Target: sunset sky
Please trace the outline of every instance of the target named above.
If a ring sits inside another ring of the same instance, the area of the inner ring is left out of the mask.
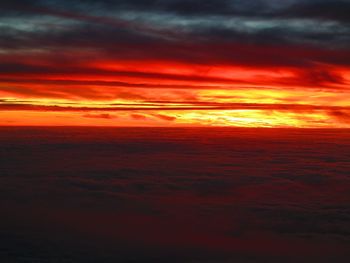
[[[2,0],[0,4],[0,125],[65,125],[110,126],[232,126],[255,127],[324,127],[345,128],[350,126],[350,0],[133,0],[87,0],[83,1],[55,0]]]

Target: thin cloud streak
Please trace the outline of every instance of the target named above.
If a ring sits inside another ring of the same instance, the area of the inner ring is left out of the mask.
[[[169,102],[161,104],[135,104],[135,107],[131,104],[117,104],[105,105],[105,107],[97,107],[85,106],[87,107],[77,106],[40,105],[21,103],[14,103],[2,102],[0,105],[0,110],[7,111],[20,111],[25,110],[42,111],[142,111],[155,111],[159,110],[172,111],[176,111],[209,110],[268,110],[291,111],[299,111],[332,110],[336,111],[339,110],[350,110],[350,107],[334,106],[303,105],[297,104],[264,104],[242,103],[217,103],[193,102],[189,103]]]

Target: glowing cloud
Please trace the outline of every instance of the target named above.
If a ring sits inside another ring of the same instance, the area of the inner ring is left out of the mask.
[[[350,97],[350,31],[348,27],[350,7],[348,2],[327,0],[306,2],[298,0],[279,3],[267,0],[259,1],[207,1],[205,5],[197,1],[151,1],[79,1],[73,6],[67,1],[13,1],[4,1],[0,20],[0,125],[105,125],[140,126],[212,125],[262,127],[349,127]]]

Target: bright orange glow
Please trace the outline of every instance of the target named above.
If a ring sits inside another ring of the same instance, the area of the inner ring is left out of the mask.
[[[98,73],[88,75],[82,74],[26,74],[11,76],[1,76],[0,83],[1,108],[0,117],[0,125],[72,125],[125,126],[170,126],[207,125],[257,127],[349,127],[350,123],[347,117],[348,109],[346,108],[350,103],[350,92],[347,88],[349,71],[341,69],[345,82],[340,89],[338,85],[325,85],[311,88],[307,82],[298,84],[290,80],[296,73],[289,69],[274,70],[221,66],[205,66],[174,63],[167,64],[160,62],[141,63],[133,61],[115,63],[111,61],[86,65]]]
[[[252,1],[223,1],[213,4],[204,4],[199,1],[167,1],[161,4],[156,1],[146,8],[145,1],[94,1],[86,3],[82,1],[73,5],[65,1],[36,1],[30,6],[10,1],[4,5],[0,23],[0,125],[88,125],[119,126],[199,126],[288,127],[350,127],[350,51],[348,43],[348,20],[343,15],[342,5],[330,5],[331,10],[322,14],[301,1]]]
[[[199,64],[162,60],[130,60],[92,59],[85,63],[79,62],[79,52],[71,56],[77,58],[77,62],[73,62],[75,68],[69,70],[63,65],[53,65],[50,59],[45,54],[35,59],[27,54],[25,58],[29,66],[40,69],[21,73],[9,72],[0,76],[0,125],[71,125],[104,126],[203,126],[282,127],[350,127],[350,71],[346,67],[324,66],[324,71],[309,72],[291,67],[266,67],[237,65]],[[6,60],[14,62],[23,58],[0,54]],[[338,77],[341,81],[332,80],[332,74]],[[47,68],[51,69],[47,72],[41,72]]]

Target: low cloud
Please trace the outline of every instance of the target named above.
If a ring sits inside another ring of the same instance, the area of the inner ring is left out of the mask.
[[[349,111],[333,110],[328,112],[329,116],[330,116],[335,119],[339,122],[346,123],[346,124],[350,124],[350,109]]]
[[[134,119],[135,120],[147,120],[147,116],[140,114],[130,114],[130,117]]]
[[[99,114],[84,114],[83,117],[86,118],[90,118],[105,119],[116,119],[117,117],[113,115],[106,113],[103,113]]]
[[[176,117],[162,114],[152,114],[152,116],[156,117],[162,120],[169,121],[175,121],[176,119]]]

